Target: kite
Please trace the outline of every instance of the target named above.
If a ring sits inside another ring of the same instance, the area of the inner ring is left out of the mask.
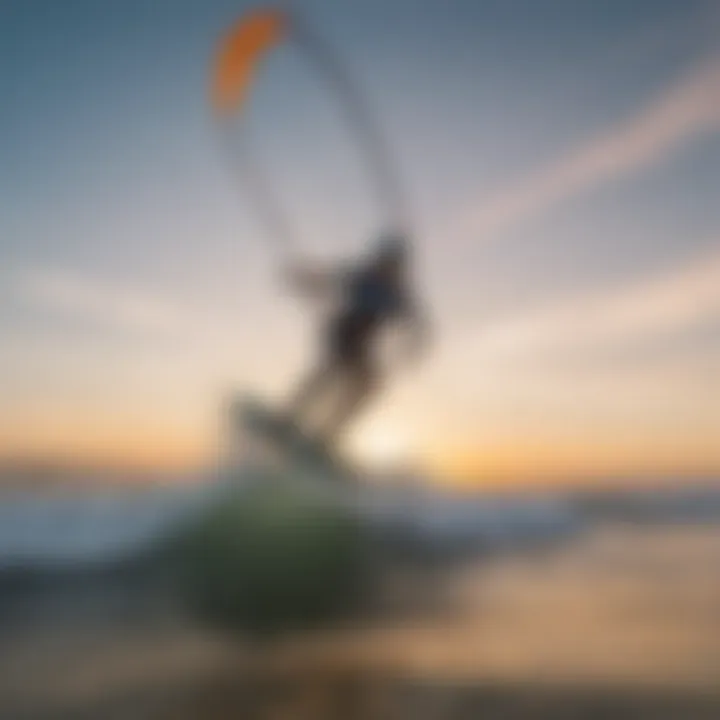
[[[308,63],[312,71],[324,79],[328,91],[338,104],[349,130],[365,161],[369,186],[375,198],[379,213],[386,228],[404,228],[406,221],[400,188],[386,145],[364,98],[344,68],[337,54],[294,13],[279,8],[262,7],[248,12],[230,27],[219,41],[213,61],[210,88],[210,102],[216,119],[235,149],[233,162],[241,166],[245,186],[252,191],[257,209],[264,211],[268,234],[280,245],[286,248],[295,244],[290,226],[273,197],[272,186],[264,176],[259,165],[252,158],[252,152],[246,140],[242,144],[241,156],[238,155],[238,133],[242,133],[243,113],[251,99],[253,85],[259,81],[259,70],[265,58],[280,46],[289,45]]]
[[[213,73],[211,101],[215,111],[219,117],[227,116],[242,109],[252,83],[262,60],[268,52],[287,38],[288,20],[283,12],[273,9],[261,9],[251,13],[232,27],[221,43],[217,55]]]

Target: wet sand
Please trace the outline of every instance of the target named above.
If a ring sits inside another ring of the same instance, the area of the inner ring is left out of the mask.
[[[150,584],[144,593],[124,580],[30,589],[5,617],[0,648],[0,718],[38,720],[48,718],[110,719],[175,718],[182,720],[225,718],[460,719],[469,718],[636,718],[689,720],[720,717],[720,527],[637,528],[617,526],[602,528],[563,547],[479,563],[456,576],[453,586],[454,612],[413,622],[376,623],[320,636],[297,638],[259,650],[206,635],[159,599]]]

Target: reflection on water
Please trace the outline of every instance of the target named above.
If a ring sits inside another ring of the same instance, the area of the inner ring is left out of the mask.
[[[552,680],[567,682],[571,680],[713,685],[720,679],[720,615],[720,532],[706,529],[668,530],[603,530],[574,545],[540,557],[518,557],[484,568],[473,569],[459,580],[464,610],[448,624],[409,633],[404,651],[415,668],[451,678]]]
[[[720,682],[720,529],[711,527],[638,528],[604,527],[561,548],[482,562],[457,574],[452,583],[455,612],[424,620],[351,629],[322,637],[298,639],[267,649],[243,649],[204,635],[167,610],[143,610],[128,603],[123,614],[115,592],[93,594],[95,606],[111,595],[117,600],[103,611],[67,614],[68,594],[85,603],[82,588],[64,589],[64,600],[56,608],[45,598],[42,624],[18,621],[0,649],[0,717],[142,717],[216,718],[239,717],[356,717],[360,718],[589,717],[693,718],[720,717],[720,702],[712,697]]]

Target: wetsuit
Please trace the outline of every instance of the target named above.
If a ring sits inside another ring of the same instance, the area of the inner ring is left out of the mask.
[[[338,314],[331,320],[327,335],[328,352],[332,361],[342,365],[365,369],[370,369],[372,361],[371,350],[375,336],[385,322],[402,316],[409,312],[410,303],[403,288],[387,282],[371,270],[364,269],[351,274],[346,278],[343,304]]]

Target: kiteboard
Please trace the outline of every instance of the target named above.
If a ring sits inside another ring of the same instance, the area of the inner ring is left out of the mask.
[[[336,448],[306,434],[296,421],[286,413],[273,408],[267,403],[254,396],[246,395],[235,402],[234,407],[235,420],[246,433],[271,446],[287,464],[296,467],[302,471],[317,472],[329,477],[343,481],[348,481],[355,477],[356,472],[349,462],[343,458]]]

